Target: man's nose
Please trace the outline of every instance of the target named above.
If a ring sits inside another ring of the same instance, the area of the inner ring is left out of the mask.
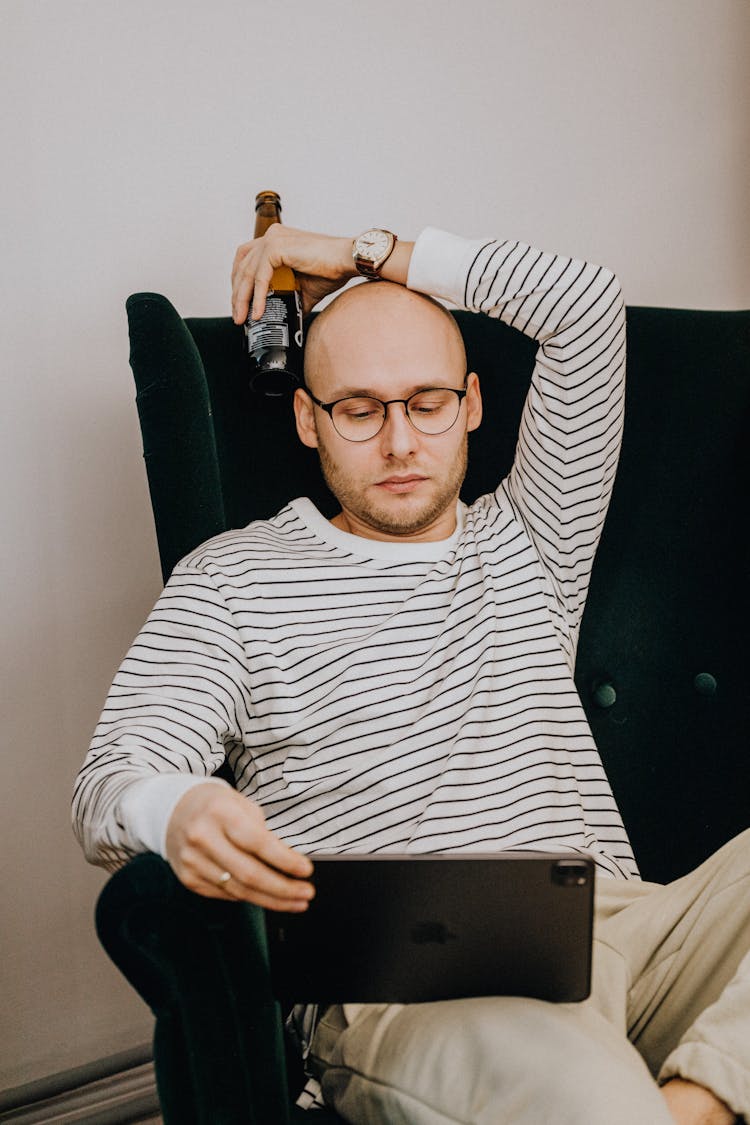
[[[390,403],[386,409],[386,417],[380,433],[381,449],[384,455],[405,458],[414,452],[418,443],[418,437],[417,432],[409,420],[405,405],[401,403]]]

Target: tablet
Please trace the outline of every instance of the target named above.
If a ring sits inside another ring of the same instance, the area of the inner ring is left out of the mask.
[[[558,1002],[583,1001],[590,989],[595,866],[592,859],[577,853],[520,852],[444,854],[312,855],[316,896],[304,914],[265,911],[272,981],[276,997],[294,1003],[422,1002],[489,995],[516,995]]]

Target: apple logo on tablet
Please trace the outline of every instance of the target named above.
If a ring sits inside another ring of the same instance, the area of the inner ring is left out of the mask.
[[[410,934],[412,941],[418,944],[426,944],[430,943],[445,944],[450,940],[457,940],[458,935],[450,931],[444,923],[437,921],[423,921],[418,923],[411,929]]]

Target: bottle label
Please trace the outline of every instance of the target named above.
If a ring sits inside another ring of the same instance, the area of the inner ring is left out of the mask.
[[[249,348],[252,353],[258,349],[265,349],[273,347],[282,347],[287,348],[289,344],[289,328],[286,305],[283,299],[273,296],[269,293],[267,297],[265,310],[260,320],[256,321],[250,321],[248,327],[248,338]]]
[[[268,290],[263,317],[255,322],[249,315],[245,325],[246,339],[251,368],[250,385],[253,390],[268,397],[287,394],[302,383],[302,362],[303,324],[301,298],[298,290]]]

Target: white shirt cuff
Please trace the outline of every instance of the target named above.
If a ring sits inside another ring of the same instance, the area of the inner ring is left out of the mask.
[[[166,859],[166,838],[169,821],[177,803],[188,790],[200,784],[228,785],[222,779],[202,777],[187,774],[171,773],[142,779],[129,786],[119,802],[118,815],[133,846],[139,850],[157,853]]]
[[[406,285],[411,289],[444,299],[462,308],[467,308],[466,285],[468,273],[479,251],[487,244],[487,240],[469,240],[429,226],[418,237],[413,248]]]

